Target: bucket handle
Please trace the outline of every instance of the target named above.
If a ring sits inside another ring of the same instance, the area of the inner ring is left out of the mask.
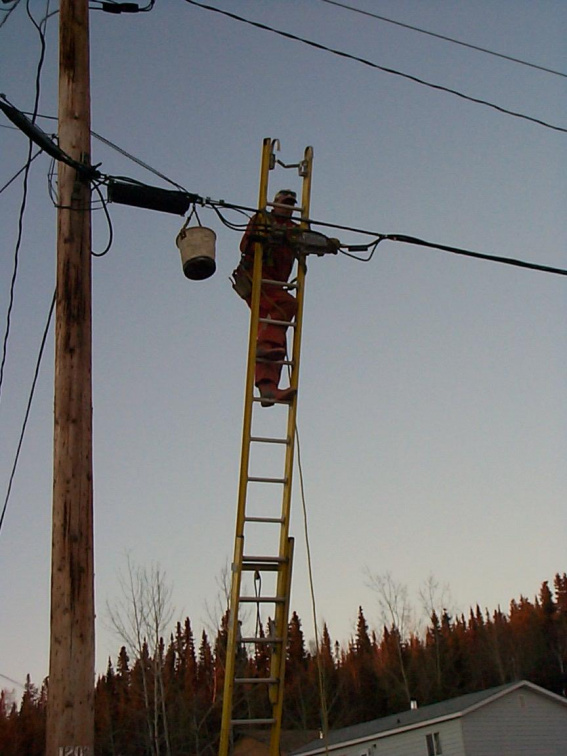
[[[198,215],[195,204],[193,204],[191,211],[186,220],[181,230],[183,233],[188,226],[190,222],[193,215],[195,215],[196,219],[197,219],[198,225],[202,227],[202,224]]]

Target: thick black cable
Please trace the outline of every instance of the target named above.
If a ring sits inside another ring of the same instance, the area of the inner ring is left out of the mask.
[[[437,249],[455,254],[523,268],[560,275],[567,276],[567,270],[533,263],[517,259],[486,254],[430,242],[410,236],[395,234],[390,235],[384,235],[382,238],[386,240],[400,242]]]
[[[548,73],[567,78],[567,74],[550,68],[529,62],[523,60],[515,57],[500,53],[444,35],[426,30],[412,25],[391,19],[378,14],[360,9],[335,0],[320,0],[323,2],[382,21],[439,39],[477,51],[529,67]]]
[[[155,0],[151,0],[146,6],[140,7],[137,3],[127,2],[118,2],[115,0],[92,0],[90,1],[100,3],[101,7],[95,7],[91,5],[89,7],[90,10],[98,11],[102,11],[113,14],[121,14],[123,13],[130,14],[150,12],[153,8],[155,4]]]
[[[34,396],[45,346],[50,327],[56,300],[56,293],[54,292],[46,324],[43,334],[37,359],[32,383],[25,414],[22,426],[15,456],[10,476],[7,490],[2,511],[0,515],[0,531],[1,531],[8,505],[23,442],[28,421]]]
[[[112,246],[114,235],[113,226],[111,218],[107,207],[107,203],[102,194],[98,185],[94,185],[94,190],[98,194],[102,204],[102,208],[105,214],[106,219],[108,224],[109,234],[109,238],[106,247],[102,252],[98,253],[91,250],[91,255],[95,257],[102,257],[106,255],[109,251]]]
[[[189,4],[215,12],[254,27],[270,32],[285,38],[300,42],[311,47],[351,60],[392,75],[398,76],[429,88],[448,93],[467,101],[488,107],[506,115],[525,120],[555,131],[567,133],[567,128],[554,125],[539,119],[508,109],[485,100],[467,95],[454,89],[432,83],[409,74],[374,63],[368,60],[295,35],[243,17],[227,11],[192,0],[183,0]]]
[[[441,244],[430,242],[411,236],[399,234],[384,234],[374,231],[333,223],[320,221],[309,218],[300,219],[309,226],[317,226],[350,232],[374,237],[373,241],[365,245],[355,245],[353,249],[368,249],[375,248],[379,242],[385,240],[418,245],[449,252],[456,254],[538,271],[561,275],[567,275],[567,269],[558,268],[507,257],[492,255]],[[233,204],[223,201],[216,201],[206,198],[203,203],[212,207],[216,205],[229,209],[252,212],[257,212],[257,209]],[[367,258],[360,258],[353,255],[347,255],[362,262],[369,262],[374,252]],[[349,249],[349,245],[340,245]]]
[[[550,266],[546,266],[506,257],[491,255],[435,243],[429,242],[405,235],[389,235],[350,226],[320,221],[313,219],[301,219],[308,224],[371,236],[378,240],[362,247],[372,250],[368,258],[361,258],[342,250],[342,254],[361,262],[368,262],[372,257],[378,243],[383,240],[398,241],[419,245],[450,252],[457,254],[528,269],[562,275],[567,275],[567,270]],[[225,226],[233,230],[240,231],[246,224],[233,224],[222,215],[219,208],[229,209],[245,214],[258,212],[257,208],[227,202],[223,200],[213,200],[209,198],[201,198],[203,204],[212,208]],[[172,185],[185,192],[184,188],[153,168],[100,135],[90,132],[96,137],[121,153],[162,178]],[[54,118],[49,116],[39,116],[46,118]]]

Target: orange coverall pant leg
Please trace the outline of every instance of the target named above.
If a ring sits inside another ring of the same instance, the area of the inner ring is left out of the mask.
[[[297,302],[296,298],[284,290],[277,287],[264,286],[261,293],[259,312],[260,318],[269,318],[289,322],[293,320],[297,313]],[[257,344],[257,349],[279,347],[286,349],[286,334],[287,326],[259,322]],[[280,378],[282,365],[275,362],[257,362],[255,376],[255,383],[266,382],[272,383],[277,386]]]

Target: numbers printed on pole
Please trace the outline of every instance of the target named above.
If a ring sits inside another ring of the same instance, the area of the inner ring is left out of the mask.
[[[58,756],[94,756],[94,750],[89,746],[59,746]]]

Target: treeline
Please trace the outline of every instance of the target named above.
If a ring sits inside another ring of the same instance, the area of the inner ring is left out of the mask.
[[[404,634],[394,622],[377,633],[369,630],[362,608],[358,612],[356,630],[347,647],[341,647],[324,627],[317,652],[306,647],[301,620],[294,612],[289,623],[283,727],[287,729],[319,730],[326,720],[331,729],[391,714],[409,708],[412,698],[422,705],[520,679],[527,679],[564,696],[567,685],[567,574],[556,574],[552,588],[544,581],[536,598],[512,600],[508,613],[481,611],[479,607],[452,618],[447,611],[433,612],[425,632]],[[96,756],[198,756],[216,753],[220,727],[227,631],[226,614],[213,640],[203,631],[198,641],[194,638],[190,620],[178,624],[167,642],[161,638],[153,655],[145,642],[134,659],[122,647],[115,662],[109,661],[106,673],[98,678],[95,690]],[[0,698],[0,755],[5,756],[43,756],[48,682],[39,689],[29,679],[19,706],[3,691]],[[264,686],[236,687],[235,698],[243,716],[259,718],[269,715]],[[243,649],[237,663],[242,677],[265,676],[269,658],[263,650],[248,655]],[[321,702],[321,687],[324,692],[324,707]]]

